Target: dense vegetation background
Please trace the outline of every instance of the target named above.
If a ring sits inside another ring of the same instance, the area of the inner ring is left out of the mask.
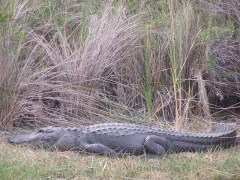
[[[0,128],[12,128],[12,126],[58,124],[62,125],[89,124],[100,122],[119,121],[142,123],[163,123],[169,122],[178,129],[182,127],[187,121],[210,121],[214,118],[221,119],[229,114],[239,116],[240,98],[240,0],[124,0],[120,1],[96,0],[44,0],[40,1],[32,0],[2,0],[0,5]]]

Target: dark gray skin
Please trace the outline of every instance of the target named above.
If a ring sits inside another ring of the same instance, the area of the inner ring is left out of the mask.
[[[114,157],[124,156],[124,154],[136,155],[140,155],[144,157],[154,157],[163,155],[167,153],[188,151],[192,152],[218,148],[228,148],[234,145],[237,139],[237,131],[236,133],[237,126],[234,124],[224,124],[218,125],[209,133],[200,133],[178,132],[165,129],[147,126],[122,123],[104,123],[89,126],[82,128],[75,128],[49,127],[41,129],[36,132],[30,134],[13,136],[9,138],[9,143],[14,144],[28,144],[36,148],[43,148],[65,150],[83,150],[101,155],[106,155]]]

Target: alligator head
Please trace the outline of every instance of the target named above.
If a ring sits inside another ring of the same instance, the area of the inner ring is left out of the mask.
[[[30,147],[39,148],[50,148],[54,147],[54,145],[63,135],[67,130],[66,128],[56,127],[49,126],[49,127],[44,128],[40,129],[37,131],[30,134],[22,135],[17,135],[13,136],[8,139],[8,142],[12,144],[26,144],[32,146]]]

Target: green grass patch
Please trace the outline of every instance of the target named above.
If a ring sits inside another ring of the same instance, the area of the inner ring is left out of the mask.
[[[204,153],[189,153],[173,154],[157,159],[142,159],[138,157],[130,157],[114,159],[95,155],[76,152],[52,152],[41,150],[34,150],[23,147],[15,147],[1,142],[0,147],[0,177],[4,179],[76,179],[155,179],[225,179],[240,179],[240,157],[239,148],[237,147],[231,149]]]

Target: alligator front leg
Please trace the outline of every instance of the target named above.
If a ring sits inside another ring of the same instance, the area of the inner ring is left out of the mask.
[[[164,155],[166,153],[167,143],[166,138],[161,137],[153,135],[149,135],[151,136],[146,137],[144,144],[144,146],[146,150],[146,154],[144,154],[144,157],[149,158],[158,157]]]
[[[97,143],[95,144],[88,144],[84,145],[84,149],[89,152],[94,153],[101,155],[106,155],[112,157],[117,157],[119,154],[117,152],[110,148],[102,144]]]

